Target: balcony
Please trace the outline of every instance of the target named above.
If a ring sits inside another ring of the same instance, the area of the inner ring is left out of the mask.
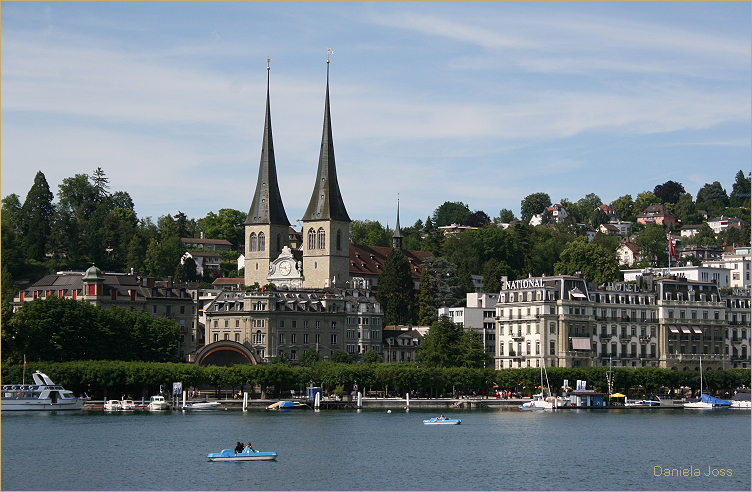
[[[651,337],[645,336],[640,336],[639,339],[640,343],[645,344],[649,342],[650,338]]]
[[[622,340],[631,340],[632,336],[625,333],[623,333],[619,335],[619,339]]]
[[[724,356],[719,354],[667,354],[665,358],[676,360],[680,362],[685,361],[695,361],[699,362],[700,358],[706,361],[712,361],[719,362],[724,360],[728,360],[728,356]]]

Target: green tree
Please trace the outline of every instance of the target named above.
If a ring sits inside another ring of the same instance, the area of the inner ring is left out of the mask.
[[[428,270],[429,280],[431,288],[431,304],[433,308],[437,310],[441,307],[453,307],[462,305],[465,301],[463,292],[459,285],[457,267],[452,263],[443,258],[430,257],[423,261],[423,267]]]
[[[203,232],[206,238],[217,239],[224,239],[230,242],[233,250],[239,250],[239,245],[244,243],[244,223],[247,214],[237,210],[224,208],[219,210],[217,214],[210,212],[202,219],[197,220],[197,226],[199,230]]]
[[[477,227],[479,228],[488,225],[491,221],[490,217],[483,211],[474,211],[466,221],[466,225],[472,227]]]
[[[417,351],[416,356],[421,363],[427,367],[443,368],[448,367],[456,367],[458,360],[458,345],[464,330],[459,326],[453,323],[445,316],[441,316],[438,321],[432,324]]]
[[[298,365],[302,367],[312,367],[321,361],[321,356],[318,352],[314,347],[310,347],[302,354],[298,360]]]
[[[349,364],[353,362],[351,356],[344,351],[340,350],[336,350],[331,353],[330,360],[331,363]]]
[[[633,243],[640,248],[640,255],[643,260],[647,261],[650,265],[658,267],[664,267],[668,265],[668,243],[667,232],[664,226],[656,223],[648,223],[644,229],[636,234]]]
[[[521,202],[521,221],[529,222],[533,215],[543,213],[552,203],[549,195],[542,192],[536,192],[525,197]]]
[[[653,192],[649,191],[644,191],[646,192],[639,193],[633,207],[635,215],[640,215],[649,205],[660,203],[660,200],[655,196]]]
[[[499,223],[509,223],[515,220],[517,220],[514,214],[511,210],[506,208],[502,208],[499,213],[498,217],[494,219],[494,222]]]
[[[415,302],[414,284],[410,271],[408,260],[399,250],[392,250],[386,258],[383,271],[379,278],[377,298],[381,304],[384,315],[384,325],[399,324],[406,324],[412,322]]]
[[[725,207],[729,206],[729,199],[725,190],[722,186],[719,181],[715,181],[711,184],[706,183],[698,192],[696,202],[698,208],[706,210],[710,215],[719,215],[723,213]]]
[[[620,280],[621,276],[616,255],[611,251],[597,244],[587,242],[586,237],[579,237],[570,243],[561,254],[560,261],[555,264],[555,274],[573,275],[578,272],[582,272],[589,281],[598,284]]]
[[[432,309],[431,302],[431,288],[429,275],[427,269],[423,267],[421,274],[420,281],[419,304],[419,324],[423,326],[428,326],[435,320],[436,314],[435,316],[436,311]]]
[[[381,225],[378,221],[364,220],[353,220],[350,224],[350,239],[353,244],[386,247],[390,247],[392,242],[392,237],[393,231],[390,231]]]
[[[461,202],[445,202],[434,211],[433,216],[433,222],[436,227],[448,226],[453,224],[466,225],[471,213],[467,205]]]
[[[729,205],[733,207],[743,207],[750,208],[750,198],[751,180],[749,174],[746,178],[744,174],[741,170],[736,175],[734,185],[733,183],[731,195],[729,199]]]
[[[634,202],[631,195],[627,194],[612,201],[609,205],[617,214],[620,220],[625,221],[635,221]]]
[[[703,219],[697,212],[695,204],[691,194],[685,193],[679,197],[675,204],[669,208],[676,215],[683,225],[691,225],[700,224]]]
[[[383,359],[382,355],[375,350],[371,349],[364,354],[362,358],[362,362],[367,363],[382,363]]]
[[[482,336],[471,327],[465,331],[463,331],[458,341],[458,352],[457,363],[458,367],[475,368],[493,367],[493,357],[489,354],[485,352]]]
[[[54,208],[52,201],[54,197],[43,173],[39,170],[35,177],[33,185],[27,195],[22,208],[24,222],[23,229],[23,244],[26,257],[35,260],[44,260],[46,251],[46,244],[50,234],[52,218],[54,213]]]

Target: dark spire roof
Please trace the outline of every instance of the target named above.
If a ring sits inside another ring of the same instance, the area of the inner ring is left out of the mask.
[[[327,60],[327,74],[325,108],[323,130],[316,182],[313,191],[310,202],[302,219],[303,221],[322,220],[334,220],[351,222],[345,207],[338,184],[335,164],[335,160],[331,126],[329,94],[329,60]]]
[[[402,240],[404,236],[401,231],[399,219],[399,198],[398,196],[397,218],[393,236],[393,249],[402,249]]]
[[[284,209],[278,185],[273,145],[270,109],[269,84],[269,66],[267,66],[267,90],[265,122],[260,165],[256,189],[250,209],[245,221],[244,225],[265,224],[276,224],[289,226],[290,224]],[[272,61],[267,58],[267,62]]]

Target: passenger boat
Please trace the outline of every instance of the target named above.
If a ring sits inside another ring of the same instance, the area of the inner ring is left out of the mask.
[[[732,397],[731,402],[730,408],[750,409],[752,407],[750,399],[750,393],[742,392],[736,394]]]
[[[181,407],[182,410],[206,410],[217,409],[222,405],[218,402],[210,402],[206,400],[205,401],[189,402],[182,406]]]
[[[151,411],[156,411],[165,410],[169,409],[169,403],[165,400],[164,396],[157,395],[151,397],[148,406],[147,404],[147,409]]]
[[[275,461],[278,455],[277,452],[260,452],[247,449],[240,453],[236,453],[233,449],[225,449],[218,453],[210,453],[207,458],[211,461]]]
[[[428,425],[456,425],[461,424],[461,419],[451,419],[441,416],[425,420],[423,420],[423,424]]]
[[[106,402],[105,400],[103,407],[105,412],[106,411],[118,411],[122,410],[121,400],[108,400]]]
[[[81,410],[89,397],[75,397],[72,391],[66,390],[60,385],[55,384],[43,373],[37,371],[32,374],[34,385],[2,385],[0,389],[2,396],[0,408],[4,411],[56,410]]]

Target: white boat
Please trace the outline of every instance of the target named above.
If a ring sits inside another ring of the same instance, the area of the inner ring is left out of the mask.
[[[148,406],[147,404],[147,409],[151,411],[156,411],[165,410],[169,409],[169,403],[165,400],[164,396],[157,395],[151,397]]]
[[[744,393],[740,392],[732,397],[731,402],[730,408],[745,409],[751,409],[752,407],[750,399],[750,393]]]
[[[180,408],[183,410],[206,410],[217,409],[222,405],[218,402],[199,401],[197,402],[188,402]]]
[[[428,425],[457,425],[461,424],[461,419],[451,419],[441,416],[425,420],[423,420],[423,424]]]
[[[267,452],[251,451],[249,448],[240,453],[236,453],[233,449],[225,449],[218,453],[210,453],[207,458],[211,461],[271,461],[276,460],[277,456],[278,456],[276,452]]]
[[[545,396],[543,391],[544,375],[545,373],[546,387],[544,388],[550,388],[544,361],[542,355],[540,364],[541,368],[541,393],[534,395],[532,401],[524,403],[517,408],[522,411],[545,410],[550,410],[554,408],[559,406],[557,399],[550,396],[550,389],[548,398]]]
[[[716,398],[707,394],[703,393],[703,376],[702,361],[700,356],[700,392],[701,396],[699,400],[684,403],[684,408],[691,409],[710,409],[720,407],[730,407],[732,402]]]
[[[121,400],[107,400],[106,402],[105,400],[103,407],[104,407],[104,411],[118,411],[122,410]]]
[[[56,410],[81,410],[84,404],[88,401],[88,397],[75,397],[72,391],[66,390],[60,385],[55,384],[43,373],[36,371],[32,376],[34,381],[34,385],[2,385],[0,389],[2,396],[0,408],[4,411]]]
[[[122,411],[134,411],[136,410],[136,406],[132,399],[125,399],[120,401]]]

